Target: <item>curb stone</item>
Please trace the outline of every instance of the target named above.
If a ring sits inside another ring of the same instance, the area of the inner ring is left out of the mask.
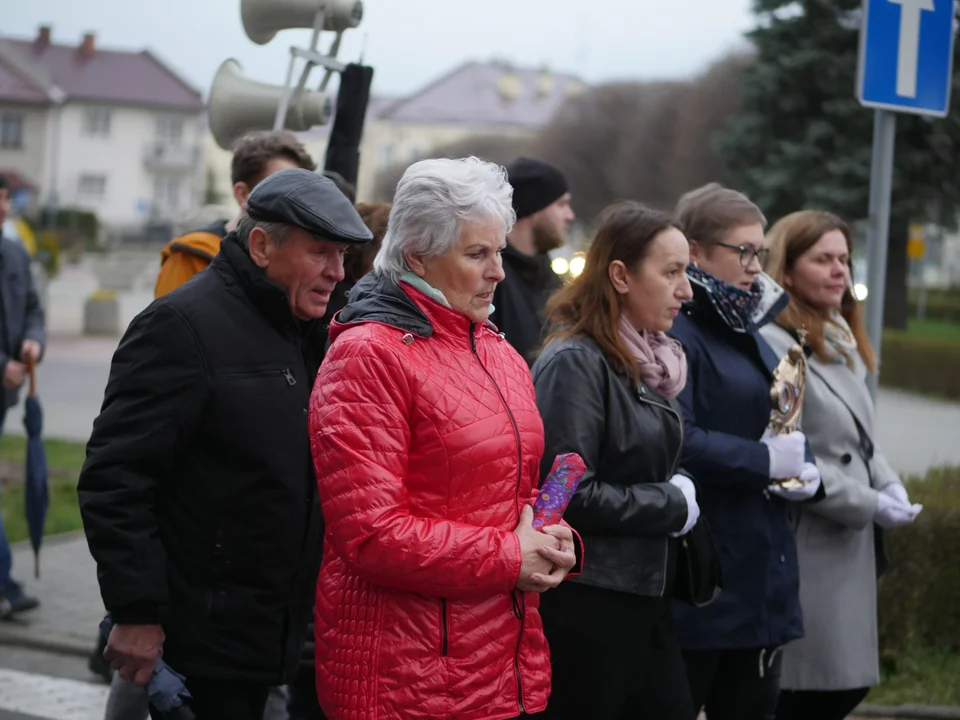
[[[960,720],[960,707],[942,706],[929,706],[913,704],[898,706],[883,706],[864,704],[855,709],[852,718],[881,718],[885,720]]]

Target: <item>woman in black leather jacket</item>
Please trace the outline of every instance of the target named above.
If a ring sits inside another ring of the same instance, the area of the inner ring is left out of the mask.
[[[547,476],[556,454],[578,452],[588,468],[564,517],[583,536],[586,560],[582,574],[541,599],[540,609],[551,652],[554,688],[544,718],[617,719],[624,717],[693,720],[695,716],[670,610],[678,540],[694,526],[699,514],[691,479],[676,473],[684,434],[675,398],[685,383],[686,363],[679,345],[664,335],[692,291],[684,273],[689,261],[688,242],[669,216],[631,201],[607,208],[589,250],[583,273],[553,297],[547,307],[554,332],[532,370],[547,441],[540,474]]]

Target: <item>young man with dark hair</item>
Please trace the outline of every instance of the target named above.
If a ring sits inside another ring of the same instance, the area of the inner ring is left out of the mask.
[[[257,131],[243,136],[234,146],[231,170],[234,197],[240,209],[240,217],[245,216],[247,199],[253,188],[265,178],[282,169],[297,167],[313,171],[318,166],[294,134],[287,131]],[[160,297],[179,287],[194,275],[208,266],[219,250],[221,241],[226,234],[236,228],[237,220],[222,218],[204,228],[173,239],[161,250],[161,267],[155,287],[155,297]]]

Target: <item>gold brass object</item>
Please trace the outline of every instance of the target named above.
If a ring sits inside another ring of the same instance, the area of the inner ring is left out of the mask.
[[[768,427],[771,435],[783,435],[797,430],[799,424],[806,381],[806,356],[803,349],[806,339],[806,331],[800,329],[798,343],[791,346],[774,371],[770,392],[771,412]],[[773,483],[787,489],[797,489],[806,485],[798,477],[781,480],[774,480]]]

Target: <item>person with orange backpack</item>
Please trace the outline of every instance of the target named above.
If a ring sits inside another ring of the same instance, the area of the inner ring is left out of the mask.
[[[258,131],[249,133],[240,138],[234,147],[231,171],[234,197],[241,210],[240,217],[245,216],[247,198],[254,187],[265,178],[280,170],[288,168],[301,168],[314,171],[317,165],[294,134],[287,131]],[[155,288],[155,297],[159,298],[181,286],[196,274],[207,267],[219,251],[221,239],[236,227],[237,221],[221,218],[203,228],[172,239],[161,251],[161,266]]]

